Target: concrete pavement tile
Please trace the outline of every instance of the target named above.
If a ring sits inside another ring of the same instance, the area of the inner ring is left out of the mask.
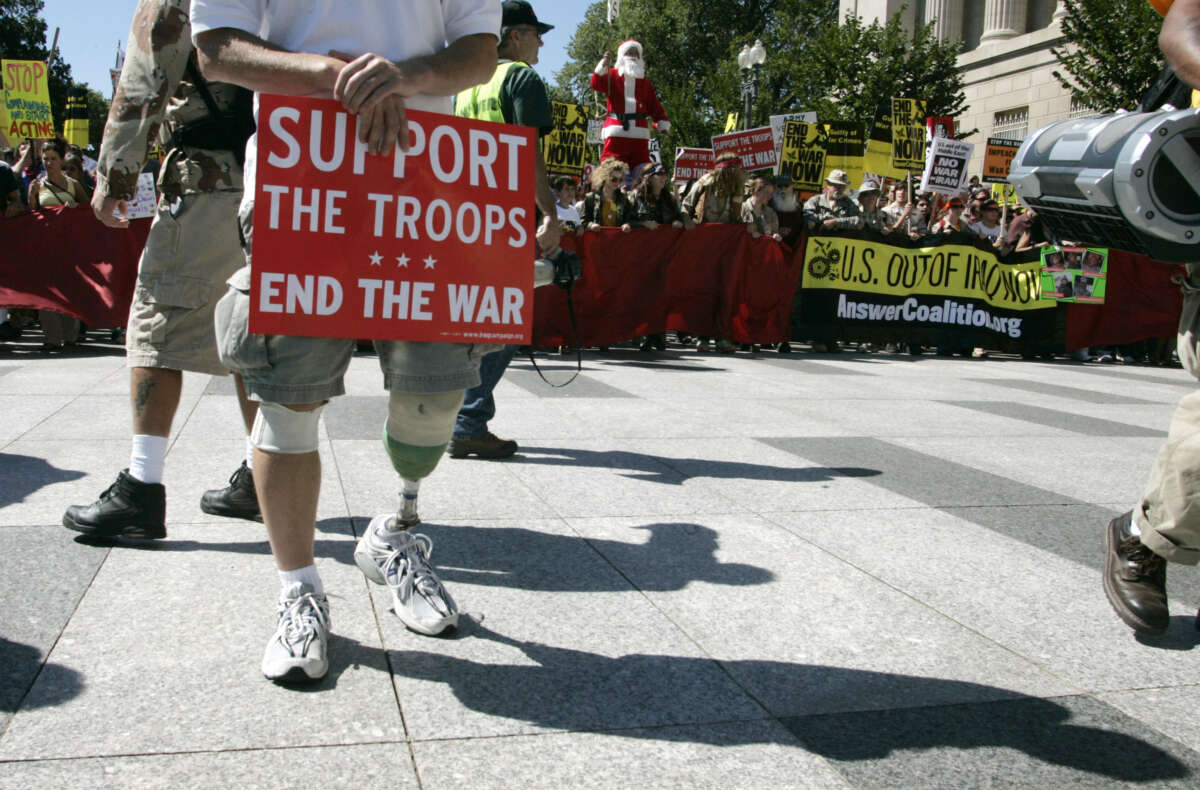
[[[1165,438],[1166,430],[1150,428],[1102,419],[1073,411],[1048,408],[1010,401],[941,401],[945,403],[978,412],[1015,419],[1050,428],[1066,430],[1086,436],[1101,437],[1154,437]]]
[[[623,728],[764,718],[764,710],[744,693],[717,664],[703,654],[585,541],[559,521],[492,522],[482,527],[455,525],[421,527],[434,541],[433,563],[464,614],[454,638],[433,639],[408,632],[391,612],[392,600],[384,587],[371,588],[395,675],[397,692],[413,739],[453,738],[563,730]]]
[[[800,790],[850,790],[851,786],[828,763],[798,748],[790,733],[773,721],[731,723],[614,731],[414,743],[415,758],[424,786],[433,790],[448,788],[552,790],[568,787],[578,790],[607,790],[618,787],[712,789],[785,787]]]
[[[96,358],[73,358],[69,360],[47,359],[25,362],[16,370],[0,378],[0,395],[49,395],[53,396],[76,395],[95,391],[110,380],[119,379],[124,381],[125,390],[128,394],[128,379],[123,357],[100,357]]]
[[[83,438],[90,440],[124,440],[127,444],[132,431],[132,420],[128,395],[83,395],[76,398],[26,433],[22,438],[29,441],[68,440]],[[177,435],[183,422],[178,418],[172,428],[172,436]],[[179,414],[186,414],[191,405],[181,401]]]
[[[317,785],[323,788],[358,790],[366,787],[419,788],[408,747],[404,742],[303,748],[251,749],[217,752],[126,756],[100,758],[0,763],[7,790],[42,790],[49,787],[69,787],[75,790],[177,790],[182,787],[235,788],[239,790],[273,790]]]
[[[1031,424],[1027,421],[964,409],[942,402],[930,400],[920,401],[873,398],[840,404],[835,408],[828,409],[828,419],[846,432],[859,436],[868,436],[881,438],[917,436],[921,437],[948,436],[959,438],[966,436],[998,437],[1035,435],[1040,436],[1074,435],[1064,429]],[[795,404],[796,409],[804,408],[805,404]],[[782,432],[775,432],[776,437],[786,435]]]
[[[1033,379],[1011,378],[1000,376],[988,376],[977,380],[986,385],[1004,387],[1045,397],[1037,399],[1048,404],[1067,406],[1074,404],[1081,406],[1093,403],[1111,404],[1115,403],[1136,405],[1156,402],[1121,394],[1107,386],[1089,386],[1075,387]]]
[[[1194,751],[1200,752],[1200,685],[1158,687],[1125,692],[1114,692],[1098,695],[1100,700],[1118,709],[1147,727],[1181,743]],[[1147,729],[1140,736],[1149,742],[1161,746],[1164,739]],[[1155,682],[1154,676],[1141,676],[1141,682]]]
[[[1007,649],[1079,689],[1100,690],[1123,689],[1152,677],[1154,683],[1183,684],[1195,679],[1195,657],[1189,654],[1200,644],[1200,636],[1191,626],[1195,603],[1186,603],[1184,594],[1173,597],[1172,610],[1177,616],[1167,637],[1139,643],[1112,612],[1101,588],[1100,524],[1095,525],[1090,567],[1023,543],[1021,539],[965,520],[987,518],[986,508],[973,508],[966,512],[943,513],[935,510],[823,512],[819,513],[771,514],[771,518],[817,546]],[[1052,543],[1060,536],[1045,529],[1051,509],[1065,521],[1071,508],[1003,508],[1013,520],[1025,522],[1030,530],[1041,529]],[[1139,669],[1136,678],[1128,671],[1133,665]]]
[[[695,579],[674,589],[658,590],[656,566],[609,552],[610,560],[673,622],[715,658],[737,682],[777,716],[912,706],[1070,693],[1077,690],[1003,648],[845,562],[759,517],[739,516],[704,517],[698,524],[646,529],[645,525],[618,519],[573,519],[568,523],[591,540],[660,542],[656,552],[684,566],[675,576]]]
[[[59,411],[71,401],[70,396],[58,396],[44,395],[33,397],[26,395],[0,395],[0,412],[6,417],[0,425],[0,447],[23,436]]]
[[[780,435],[795,436],[830,436],[853,435],[853,432],[831,420],[826,409],[813,407],[813,399],[807,399],[808,408],[803,408],[806,399],[764,399],[761,391],[747,397],[731,398],[683,398],[666,401],[671,409],[686,413],[709,424],[709,432],[703,437]]]
[[[1049,700],[1032,699],[798,718],[784,721],[806,749],[829,760],[853,787],[871,790],[918,786],[924,790],[971,790],[978,788],[1146,787],[1183,789],[1196,787],[1200,769],[1200,755],[1177,742],[1161,738],[1116,709],[1088,697],[1067,697]]]
[[[0,687],[0,733],[39,673],[53,680],[61,699],[79,693],[82,678],[73,670],[58,664],[42,665],[108,552],[106,548],[82,545],[69,540],[60,527],[4,527],[0,531],[4,549],[0,556],[0,598],[5,604],[0,610]]]
[[[445,455],[434,473],[423,481],[418,509],[424,522],[440,522],[454,519],[541,518],[556,515],[539,495],[520,482],[513,472],[515,461],[483,461],[476,459],[452,459]],[[380,513],[397,509],[399,505],[400,480],[388,459],[381,441],[358,441],[343,440],[332,442],[331,467],[336,465],[350,514],[368,519]]]
[[[278,583],[273,563],[259,535],[251,540],[242,526],[176,525],[172,539],[141,548],[124,547],[112,551],[49,657],[49,661],[78,672],[83,686],[77,695],[65,700],[61,688],[40,676],[0,742],[0,759],[31,759],[356,743],[404,739],[404,733],[362,576],[351,558],[354,542],[348,522],[323,526],[317,541],[318,566],[330,597],[332,626],[330,676],[308,691],[275,686],[260,675],[262,651],[274,628]]]
[[[84,440],[67,441],[63,440],[35,442],[21,440],[8,444],[0,458],[4,462],[5,485],[0,487],[0,526],[25,525],[61,525],[63,513],[68,505],[90,503],[113,482],[118,471],[128,465],[130,444],[110,441]]]
[[[1128,509],[1143,493],[1148,475],[1163,441],[1156,437],[1118,437],[1045,436],[1041,437],[992,437],[982,444],[943,437],[896,437],[889,439],[889,443],[985,473],[999,476],[1024,485],[1054,492],[1079,503],[1122,502],[1121,510]],[[1131,474],[1130,469],[1144,470],[1139,474]]]
[[[181,410],[176,419],[179,428],[177,438],[184,441],[224,439],[242,439],[247,435],[236,396],[232,393],[227,396],[215,396],[207,394],[203,397],[198,398],[189,411],[185,413]],[[219,380],[216,376],[213,381]]]
[[[520,456],[507,463],[514,475],[559,515],[574,516],[733,512],[737,506],[712,490],[704,480],[690,480],[658,456],[659,442],[675,448],[679,440],[644,440],[638,441],[601,439],[588,441],[547,442],[545,446],[523,446]]]
[[[912,502],[874,484],[874,479],[880,472],[866,463],[861,466],[824,466],[799,459],[793,454],[767,446],[757,440],[746,438],[706,438],[626,441],[627,451],[657,461],[683,477],[684,485],[703,485],[706,491],[719,495],[753,512],[839,508],[849,501],[868,507],[906,506]]]

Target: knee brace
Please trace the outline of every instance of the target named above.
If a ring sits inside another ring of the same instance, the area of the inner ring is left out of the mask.
[[[263,402],[260,406],[251,431],[250,440],[254,447],[267,452],[286,454],[301,454],[318,451],[319,443],[318,434],[319,420],[324,404],[308,411],[297,411],[280,404]]]
[[[406,480],[418,480],[429,475],[437,465],[450,439],[458,412],[463,402],[464,390],[450,392],[419,394],[396,392],[390,393],[388,415],[383,434],[384,443],[395,470]]]

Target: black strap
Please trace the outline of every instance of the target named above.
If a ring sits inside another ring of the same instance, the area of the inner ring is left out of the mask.
[[[573,305],[572,287],[566,289],[567,297],[567,305],[572,331],[574,337],[577,359],[577,370],[568,380],[560,384],[554,384],[547,379],[537,364],[533,347],[530,347],[529,358],[535,369],[544,382],[555,388],[565,387],[574,381],[582,371],[582,350],[578,343],[579,337],[575,312]]]
[[[194,51],[189,57],[186,67],[186,74],[199,94],[211,117],[220,118],[222,114],[213,97],[206,81],[199,70]]]

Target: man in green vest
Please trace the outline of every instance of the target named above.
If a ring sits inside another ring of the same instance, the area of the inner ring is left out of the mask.
[[[531,66],[538,62],[538,52],[543,43],[540,37],[553,27],[539,22],[530,4],[524,0],[504,0],[500,42],[498,46],[499,63],[490,81],[458,93],[455,102],[455,112],[458,116],[534,127],[540,139],[552,131],[554,125],[552,108],[545,85]],[[499,439],[487,430],[488,423],[495,413],[493,391],[517,351],[517,345],[509,345],[484,357],[480,370],[481,384],[466,391],[448,450],[453,459],[475,455],[482,459],[500,459],[512,456],[518,449],[517,441]],[[549,184],[542,152],[539,145],[535,150],[536,174],[536,204],[542,219],[536,239],[545,254],[557,248],[561,233],[557,219],[554,194]]]

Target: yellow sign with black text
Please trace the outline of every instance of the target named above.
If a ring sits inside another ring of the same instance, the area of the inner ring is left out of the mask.
[[[796,189],[804,191],[821,191],[826,168],[825,164],[826,154],[823,131],[820,124],[791,120],[786,121],[780,157],[779,173],[791,176]]]
[[[802,287],[806,289],[828,289],[894,296],[922,296],[971,299],[1009,310],[1041,310],[1054,303],[1041,300],[1040,260],[1011,264],[1002,263],[992,254],[970,245],[944,244],[930,247],[908,248],[857,239],[832,236],[810,236],[807,242]]]
[[[924,170],[926,141],[925,103],[919,100],[903,98],[892,98],[892,167],[904,170]]]
[[[554,175],[568,175],[579,178],[588,162],[589,152],[587,141],[588,121],[588,108],[584,105],[554,101],[553,106],[554,129],[542,140],[543,152],[547,173]]]

